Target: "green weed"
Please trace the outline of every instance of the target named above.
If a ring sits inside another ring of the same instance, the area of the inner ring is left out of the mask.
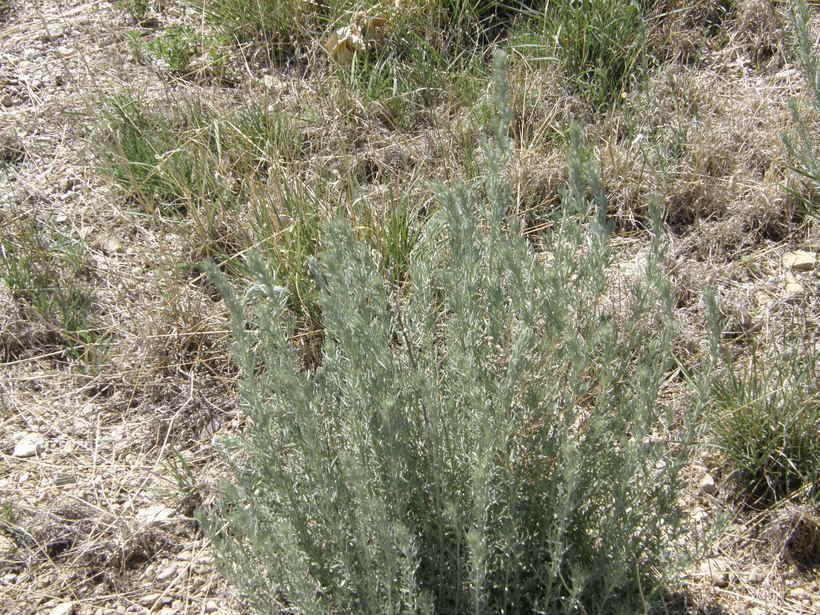
[[[147,14],[150,4],[149,0],[119,0],[116,4],[117,7],[131,16],[134,21],[138,23],[143,21]]]
[[[321,329],[321,312],[319,306],[315,279],[310,268],[311,260],[320,252],[321,238],[321,223],[326,215],[321,200],[321,186],[311,187],[296,179],[287,177],[280,169],[275,174],[270,186],[258,189],[253,198],[254,208],[252,226],[256,245],[261,246],[261,252],[276,270],[279,282],[287,292],[287,306],[295,320],[295,328],[300,338],[300,345],[305,349],[304,358],[309,363],[314,362]]]
[[[181,75],[186,75],[189,71],[192,59],[197,55],[199,46],[196,33],[192,28],[183,26],[173,26],[166,29],[151,40],[147,45],[148,50],[156,57],[165,60],[172,71]]]
[[[394,196],[390,195],[382,208],[377,208],[369,203],[363,203],[358,212],[352,212],[356,226],[360,228],[360,235],[379,254],[379,269],[386,280],[392,285],[401,286],[407,281],[413,251],[419,239],[421,225],[414,215],[415,209],[411,203],[411,195]]]

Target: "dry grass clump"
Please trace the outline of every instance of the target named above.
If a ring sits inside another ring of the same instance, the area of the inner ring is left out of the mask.
[[[784,3],[773,0],[744,0],[738,3],[737,13],[734,19],[731,30],[733,37],[731,46],[738,48],[738,53],[748,58],[750,67],[757,71],[768,72],[779,70],[784,66],[791,53],[790,45],[791,25],[786,11],[787,7]]]
[[[790,123],[788,103],[800,84],[788,75],[732,77],[705,69],[696,71],[672,67],[649,79],[645,92],[629,103],[617,121],[611,121],[612,131],[635,126],[622,137],[614,136],[600,151],[605,176],[611,183],[610,211],[624,230],[645,227],[651,202],[660,203],[666,224],[698,258],[733,260],[756,248],[763,241],[778,241],[806,230],[807,210],[792,193],[781,136]],[[806,185],[798,180],[794,187]]]

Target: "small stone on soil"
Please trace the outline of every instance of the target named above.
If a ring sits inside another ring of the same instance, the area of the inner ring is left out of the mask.
[[[166,506],[159,504],[144,508],[137,513],[137,518],[143,523],[147,525],[149,524],[165,522],[171,519],[174,515],[174,511]]]
[[[157,575],[156,580],[161,582],[166,580],[171,577],[176,573],[177,569],[176,564],[170,564],[160,571]]]
[[[50,615],[73,615],[75,610],[75,605],[71,602],[67,602],[58,605],[50,611]]]
[[[45,448],[45,440],[38,434],[26,434],[16,444],[12,453],[12,457],[23,458],[28,458],[39,454]]]
[[[814,269],[816,261],[816,255],[812,252],[801,250],[786,253],[783,257],[783,264],[785,268],[794,271],[810,271]]]
[[[716,484],[713,477],[707,473],[702,478],[699,483],[699,489],[702,493],[710,495],[716,495],[718,491]]]

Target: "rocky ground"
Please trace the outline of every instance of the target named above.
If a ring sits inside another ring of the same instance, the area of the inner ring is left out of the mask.
[[[0,155],[8,164],[0,167],[0,233],[19,233],[30,227],[61,239],[65,257],[75,245],[83,245],[83,264],[69,271],[80,285],[92,291],[97,336],[84,350],[95,360],[72,362],[49,342],[49,332],[22,312],[6,287],[0,285],[0,317],[4,352],[0,375],[0,572],[0,612],[9,614],[96,615],[119,613],[244,613],[243,604],[214,569],[212,554],[192,515],[197,506],[206,506],[223,465],[210,446],[215,436],[240,431],[243,419],[236,405],[233,377],[227,365],[228,341],[224,311],[202,285],[187,281],[173,267],[187,247],[181,237],[187,231],[155,224],[150,215],[128,206],[99,173],[100,160],[92,144],[100,125],[101,100],[125,86],[158,101],[181,88],[199,89],[201,97],[253,97],[263,81],[262,75],[241,75],[238,88],[226,94],[205,85],[171,83],[160,66],[134,62],[123,34],[129,18],[107,0],[24,0],[0,9]],[[693,468],[690,506],[694,520],[726,515],[729,523],[692,568],[680,595],[679,612],[726,614],[812,614],[820,611],[818,575],[789,564],[783,545],[798,522],[788,503],[756,516],[741,514],[727,501],[719,459],[707,455]],[[694,255],[680,271],[680,285],[703,274],[718,279],[738,310],[738,326],[777,329],[785,316],[817,310],[817,228],[796,238],[781,237],[745,252],[747,261],[720,261],[714,270]],[[785,103],[800,77],[788,66],[748,87],[766,90],[771,106],[759,112],[786,117]],[[708,235],[721,230],[706,220],[701,240],[692,235],[680,240],[679,255],[712,250]],[[778,191],[751,183],[742,197],[764,203]],[[783,173],[773,165],[769,179],[775,184]]]
[[[17,346],[2,367],[0,503],[14,506],[14,535],[0,535],[0,613],[234,613],[241,608],[228,585],[213,571],[213,557],[191,518],[192,505],[180,504],[170,463],[172,453],[181,452],[192,468],[210,462],[210,436],[232,422],[234,403],[230,382],[200,382],[198,375],[175,365],[140,365],[140,348],[163,343],[174,331],[159,332],[154,325],[159,297],[168,291],[161,273],[169,258],[163,253],[166,238],[156,236],[139,217],[126,212],[99,178],[88,141],[96,126],[99,98],[126,85],[142,84],[145,92],[163,87],[155,72],[129,61],[121,35],[126,18],[110,2],[43,1],[20,2],[0,22],[0,124],[5,152],[19,151],[21,160],[12,171],[0,171],[0,212],[5,234],[18,224],[42,224],[50,233],[85,242],[88,269],[73,273],[94,289],[94,307],[104,331],[95,351],[105,356],[108,367],[83,373],[37,349],[46,334],[18,313],[5,288],[2,297],[2,326]]]

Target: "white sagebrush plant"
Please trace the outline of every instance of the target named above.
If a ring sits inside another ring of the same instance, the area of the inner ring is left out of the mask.
[[[348,223],[339,219],[325,227],[326,250],[311,268],[318,287],[325,341],[318,367],[303,370],[290,340],[286,300],[271,265],[258,259],[249,264],[257,280],[242,301],[231,293],[225,280],[211,269],[233,315],[236,358],[243,371],[242,402],[251,420],[247,436],[226,449],[235,473],[206,524],[223,568],[260,614],[287,607],[288,612],[382,614],[403,613],[484,614],[645,612],[658,597],[681,526],[677,506],[680,468],[687,458],[690,433],[687,417],[672,417],[658,395],[672,365],[670,305],[658,264],[660,242],[656,242],[643,279],[614,299],[604,271],[610,262],[605,195],[576,130],[570,146],[570,178],[554,228],[544,239],[547,253],[536,257],[510,212],[510,187],[502,175],[510,155],[503,56],[498,56],[495,135],[485,145],[483,190],[449,187],[441,191],[442,209],[429,220],[409,265],[409,284],[399,293],[389,291],[371,251],[355,237]]]

